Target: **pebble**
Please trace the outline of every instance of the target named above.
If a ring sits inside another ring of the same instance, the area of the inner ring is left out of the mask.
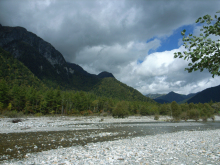
[[[72,130],[93,129],[100,129],[100,127],[97,127],[97,124],[100,124],[99,120],[104,119],[101,123],[118,123],[139,122],[137,123],[144,122],[151,122],[152,124],[149,123],[148,126],[159,126],[164,127],[163,123],[156,123],[159,121],[154,120],[154,116],[130,116],[127,118],[114,118],[110,116],[104,118],[95,116],[94,117],[90,116],[86,117],[74,117],[62,116],[60,117],[36,117],[20,118],[21,122],[15,123],[12,122],[13,118],[12,119],[8,118],[2,118],[0,121],[0,133],[5,133],[26,132],[48,131],[57,131]],[[197,123],[193,122],[193,123],[188,122],[186,123],[175,123],[176,127],[182,126],[197,125],[197,126],[202,125],[201,123]],[[160,121],[165,121],[171,119],[169,116],[161,116],[159,120]],[[215,121],[220,121],[220,117],[219,116],[215,116]],[[173,127],[173,123],[167,123],[166,126],[169,126],[169,124]],[[137,124],[137,126],[145,126],[145,124]],[[120,126],[126,126],[128,125],[124,124]],[[136,126],[135,123],[132,127]]]
[[[193,164],[220,164],[220,159],[219,155],[220,149],[220,130],[209,130],[207,131],[185,131],[173,133],[161,134],[156,135],[152,136],[136,137],[128,139],[124,139],[113,141],[100,142],[94,143],[90,143],[84,146],[75,146],[67,148],[61,148],[48,151],[44,151],[39,153],[26,154],[26,158],[18,161],[14,160],[6,161],[4,163],[5,165],[28,164],[49,164],[64,165],[75,164],[79,165],[84,164],[104,164],[108,165],[115,164],[157,164],[184,164],[182,165]]]

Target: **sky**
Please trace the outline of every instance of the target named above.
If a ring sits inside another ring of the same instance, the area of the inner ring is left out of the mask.
[[[120,81],[138,90],[143,94],[168,93],[172,91],[182,94],[186,94],[198,92],[210,87],[216,86],[220,84],[220,77],[216,76],[213,79],[212,76],[207,70],[190,73],[184,70],[190,61],[185,61],[182,59],[174,59],[174,52],[184,52],[182,40],[181,31],[186,28],[186,33],[200,34],[200,26],[195,23],[196,19],[207,14],[214,16],[219,9],[220,1],[216,0],[33,0],[0,0],[0,23],[4,26],[21,26],[34,33],[46,41],[52,44],[57,50],[61,52],[67,62],[75,63],[83,67],[88,73],[97,74],[103,71],[107,71],[111,73]]]

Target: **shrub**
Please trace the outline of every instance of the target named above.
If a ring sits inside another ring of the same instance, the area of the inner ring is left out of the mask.
[[[166,104],[162,104],[162,106],[161,106],[159,111],[160,113],[160,115],[170,115],[169,112],[170,114],[170,109],[168,105]]]
[[[120,101],[120,103],[119,101],[114,109],[113,109],[112,113],[113,117],[123,118],[129,115],[128,106],[126,102],[124,101]]]
[[[210,106],[215,110],[215,114],[216,113],[220,111],[220,102],[216,103],[215,103]]]
[[[14,110],[15,111],[5,111],[4,110],[3,115],[10,118],[14,118],[23,117],[24,116],[23,112],[19,112],[18,114],[18,112]]]
[[[187,112],[182,112],[180,116],[181,120],[183,120],[187,121],[189,117],[188,118]]]
[[[159,116],[160,115],[156,114],[155,113],[154,120],[159,120]]]
[[[140,114],[144,116],[149,115],[150,115],[149,109],[146,108],[146,106],[142,106],[140,109]]]
[[[190,119],[192,119],[198,121],[199,119],[199,115],[200,117],[199,111],[196,109],[192,109],[188,111],[189,120]]]
[[[107,117],[108,115],[109,114],[105,113],[104,112],[103,117]]]
[[[181,113],[181,109],[180,106],[175,102],[177,101],[173,101],[171,104],[171,106],[172,116],[174,120],[179,120],[180,118]]]
[[[44,114],[40,113],[37,113],[33,116],[40,117]]]

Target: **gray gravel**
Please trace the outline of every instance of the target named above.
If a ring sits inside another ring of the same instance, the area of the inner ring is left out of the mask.
[[[60,131],[73,130],[94,129],[100,129],[100,127],[96,127],[97,123],[131,123],[140,122],[138,123],[145,122],[149,122],[153,123],[152,125],[157,124],[157,126],[161,125],[162,126],[164,125],[156,122],[165,121],[171,119],[169,116],[161,116],[159,120],[154,120],[154,116],[130,116],[127,118],[122,118],[124,119],[118,118],[118,119],[108,116],[110,117],[96,117],[98,116],[91,117],[93,116],[85,117],[73,117],[63,116],[61,117],[45,117],[21,118],[21,122],[16,123],[12,123],[13,118],[1,118],[0,121],[0,134],[3,133],[12,133],[27,132],[48,131]],[[192,123],[188,122],[186,123],[182,123],[178,124],[178,126],[182,125],[183,126],[191,125]],[[216,121],[220,121],[220,117],[215,115]],[[203,125],[199,123],[198,123],[197,125]],[[151,126],[149,123],[148,126]],[[195,123],[192,124],[195,125]],[[87,123],[86,125],[84,124]],[[123,125],[126,126],[125,124]]]
[[[75,146],[67,148],[63,148],[31,154],[27,154],[23,160],[8,162],[3,163],[6,164],[57,164],[61,165],[62,164],[104,164],[170,164],[168,165],[176,164],[220,164],[220,130],[210,130],[208,131],[187,131],[172,133],[164,134],[160,134],[153,136],[137,137],[133,138],[114,141],[102,142],[94,143],[90,143],[84,146]]]

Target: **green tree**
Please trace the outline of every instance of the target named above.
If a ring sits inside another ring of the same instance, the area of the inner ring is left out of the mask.
[[[184,56],[184,60],[189,60],[190,58],[192,62],[188,64],[189,68],[185,68],[189,73],[193,71],[199,70],[202,71],[206,68],[211,73],[213,78],[216,75],[220,76],[220,61],[219,57],[220,53],[220,40],[214,41],[216,40],[211,40],[211,38],[207,38],[211,35],[220,36],[220,18],[216,14],[214,20],[213,19],[210,15],[206,15],[202,17],[201,17],[196,20],[196,23],[202,24],[206,24],[200,30],[202,33],[198,36],[194,36],[190,34],[186,37],[185,34],[186,30],[184,30],[180,33],[184,36],[182,40],[183,40],[185,48],[189,51],[187,51],[174,53],[174,58],[178,58],[176,57],[183,58]],[[220,11],[216,12],[220,14]]]
[[[8,95],[9,90],[6,82],[3,78],[1,81],[0,79],[0,103],[2,104],[2,108],[6,107],[7,105],[8,107],[9,97],[9,93]]]
[[[19,86],[16,84],[14,84],[12,88],[10,94],[11,94],[12,102],[11,100],[12,105],[12,109],[18,111],[20,111],[24,109],[25,105],[25,88],[23,86]]]
[[[198,110],[199,109],[190,109],[188,112],[189,119],[192,119],[198,121],[199,120],[200,114]]]
[[[176,120],[179,120],[180,118],[181,113],[181,109],[180,106],[175,102],[177,101],[173,101],[171,104],[172,117]]]
[[[170,115],[169,112],[170,114],[170,110],[168,105],[166,104],[162,104],[159,111],[160,115]]]
[[[61,94],[60,88],[57,88],[54,92],[54,100],[55,104],[54,102],[55,110],[56,115],[58,113],[61,106],[62,99]]]
[[[180,104],[181,110],[183,112],[187,112],[189,108],[189,105],[186,103],[182,104]]]
[[[112,112],[112,114],[114,117],[123,118],[129,115],[128,107],[128,103],[124,101],[119,101],[121,102],[118,102],[116,106]]]
[[[145,106],[141,106],[140,110],[140,114],[144,116],[150,115],[150,110]]]

